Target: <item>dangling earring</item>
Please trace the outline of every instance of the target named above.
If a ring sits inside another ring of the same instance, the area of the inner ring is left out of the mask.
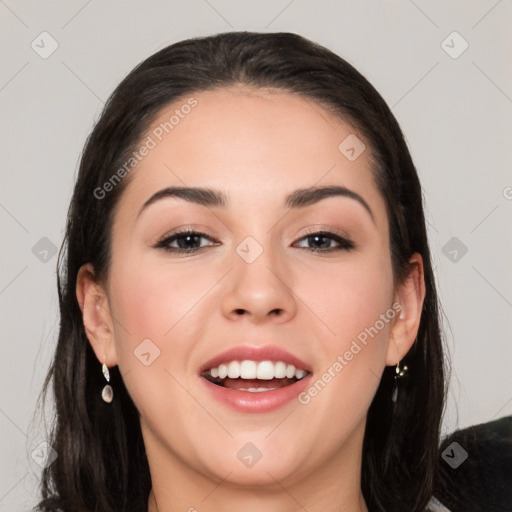
[[[113,390],[110,384],[106,384],[103,388],[102,391],[101,395],[103,400],[108,403],[111,403],[113,399]],[[110,380],[110,376],[108,368],[105,363],[103,363],[102,368],[102,372],[107,382],[108,383]]]
[[[398,362],[395,369],[394,381],[393,386],[392,397],[392,401],[395,405],[397,401],[398,391],[398,380],[402,377],[403,377],[408,368],[407,366],[404,366],[402,370],[400,368],[400,362]]]

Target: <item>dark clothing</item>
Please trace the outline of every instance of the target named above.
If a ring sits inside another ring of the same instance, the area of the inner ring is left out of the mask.
[[[439,475],[435,485],[434,496],[451,512],[512,512],[512,415],[497,420],[456,431],[443,440],[440,446]]]

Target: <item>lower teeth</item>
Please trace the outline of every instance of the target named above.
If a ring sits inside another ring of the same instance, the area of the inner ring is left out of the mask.
[[[276,389],[290,385],[296,382],[299,380],[295,378],[289,379],[285,379],[289,382],[282,386],[270,387],[259,387],[237,388],[238,387],[231,388],[225,385],[223,379],[213,378],[209,375],[203,375],[208,381],[214,384],[218,385],[227,389],[231,389],[240,391],[251,392],[263,392],[272,391]]]
[[[278,388],[250,388],[246,389],[244,388],[240,388],[239,391],[259,392],[263,392],[270,391],[277,389]]]

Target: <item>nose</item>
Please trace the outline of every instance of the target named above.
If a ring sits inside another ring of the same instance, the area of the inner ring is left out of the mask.
[[[252,323],[257,324],[267,321],[283,323],[295,317],[297,306],[296,297],[293,292],[293,276],[286,264],[270,251],[265,249],[254,261],[250,262],[237,254],[234,258],[233,270],[229,274],[228,288],[222,299],[222,313],[231,320],[236,320],[245,317]]]

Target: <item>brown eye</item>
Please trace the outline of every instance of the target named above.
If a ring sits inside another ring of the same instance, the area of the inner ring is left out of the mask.
[[[213,240],[204,233],[191,230],[183,230],[167,236],[159,242],[155,247],[164,249],[164,250],[169,252],[192,253],[197,252],[207,246],[201,246],[201,239],[204,238],[209,240]],[[170,245],[176,242],[177,246],[178,247]]]

